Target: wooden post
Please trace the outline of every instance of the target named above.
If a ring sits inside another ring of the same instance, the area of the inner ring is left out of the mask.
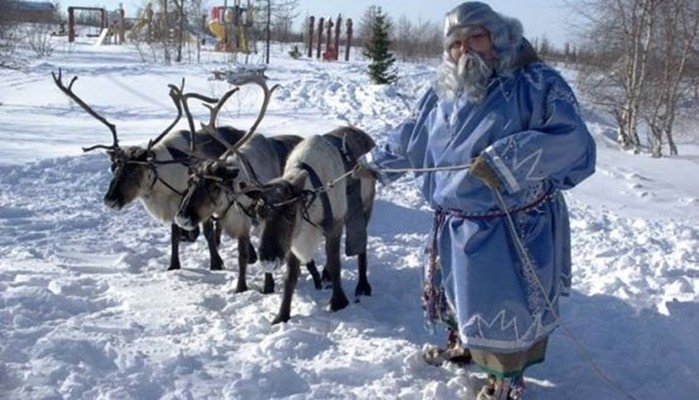
[[[331,47],[332,43],[332,29],[334,25],[332,19],[329,18],[327,22],[327,27],[326,46],[326,51]]]
[[[69,25],[68,38],[70,43],[74,42],[75,40],[75,23],[74,8],[72,7],[68,7],[69,21]]]
[[[352,23],[352,19],[348,19],[346,25],[347,23],[347,31],[346,46],[345,57],[345,61],[349,61],[350,49],[351,47],[353,30],[352,28],[353,24]]]
[[[124,21],[125,17],[125,12],[123,7],[120,3],[119,13],[118,28],[118,44],[123,45],[125,42]]]
[[[103,7],[102,9],[100,9],[101,14],[101,18],[100,33],[101,35],[102,30],[103,30],[109,26],[108,23],[107,18],[106,11]]]
[[[314,16],[310,16],[309,19],[309,24],[308,41],[307,56],[312,59],[313,48],[313,44],[314,28],[315,20]]]
[[[339,14],[336,20],[335,33],[334,43],[335,49],[335,55],[334,59],[338,61],[339,55],[340,38],[341,30],[341,25],[342,19],[340,14]]]
[[[318,32],[317,47],[317,51],[316,58],[320,59],[321,55],[321,51],[322,39],[323,31],[324,19],[322,16],[319,20],[318,25]]]

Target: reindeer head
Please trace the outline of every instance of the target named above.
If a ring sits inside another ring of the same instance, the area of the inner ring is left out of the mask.
[[[265,81],[259,76],[245,76],[236,81],[237,86],[223,95],[214,106],[205,105],[210,109],[210,119],[208,124],[202,124],[202,129],[220,142],[227,145],[227,150],[215,161],[210,160],[201,162],[190,170],[187,192],[180,204],[180,208],[175,218],[175,222],[184,229],[191,229],[204,220],[212,216],[223,217],[236,199],[240,191],[240,182],[236,181],[241,167],[237,157],[239,148],[250,141],[257,127],[263,118],[272,93],[277,86],[269,89]],[[215,121],[222,106],[241,86],[250,83],[258,84],[264,91],[264,96],[262,107],[256,120],[252,126],[237,142],[232,145],[218,137]]]
[[[99,145],[83,148],[84,153],[98,149],[105,149],[110,158],[111,164],[110,168],[113,175],[109,188],[104,198],[104,202],[109,208],[120,209],[142,195],[154,184],[156,180],[153,148],[168,134],[181,118],[183,104],[188,116],[191,126],[193,126],[191,115],[186,106],[186,97],[194,97],[211,103],[217,100],[195,94],[183,95],[181,89],[170,84],[170,95],[178,110],[177,116],[171,124],[144,148],[136,146],[124,147],[119,146],[116,126],[97,113],[78,96],[73,91],[72,87],[78,78],[74,75],[67,87],[62,80],[62,72],[59,68],[58,74],[52,73],[53,80],[60,90],[89,114],[108,127],[111,132],[113,141],[112,145]]]
[[[302,220],[306,211],[310,193],[304,189],[308,174],[305,170],[296,170],[294,174],[279,178],[276,178],[261,186],[244,188],[243,192],[255,202],[254,210],[256,217],[261,221],[260,242],[258,254],[261,261],[279,263],[286,259],[291,249],[292,240],[299,232]]]
[[[196,228],[198,224],[208,219],[212,216],[222,216],[232,204],[235,199],[237,189],[235,181],[239,174],[239,170],[236,166],[227,164],[220,160],[205,160],[190,168],[190,176],[188,182],[188,187],[174,221],[181,227],[188,230]]]
[[[112,178],[110,182],[109,187],[104,197],[104,204],[110,208],[119,210],[139,197],[145,188],[155,180],[149,161],[152,157],[151,152],[147,149],[135,146],[123,147],[125,148],[118,147],[112,150],[107,151],[111,161],[110,169],[112,173]]]

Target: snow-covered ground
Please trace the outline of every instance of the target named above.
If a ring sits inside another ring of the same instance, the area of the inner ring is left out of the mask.
[[[279,306],[282,271],[277,273],[277,294],[261,295],[262,272],[253,264],[248,281],[253,290],[235,295],[235,245],[224,237],[222,252],[227,270],[210,273],[206,245],[202,239],[181,249],[183,270],[169,273],[169,228],[154,221],[138,203],[116,213],[101,203],[110,178],[108,158],[99,151],[83,155],[81,146],[112,142],[107,129],[68,100],[52,83],[50,73],[62,67],[65,78],[79,75],[74,91],[117,126],[121,144],[144,144],[164,128],[175,115],[166,87],[186,77],[186,88],[216,97],[230,88],[226,82],[208,80],[212,70],[226,68],[222,55],[205,52],[202,63],[172,66],[142,64],[133,49],[80,44],[59,46],[52,57],[37,61],[24,71],[0,70],[0,376],[0,399],[471,399],[483,376],[475,368],[431,367],[420,359],[424,344],[443,344],[444,335],[425,332],[419,302],[422,255],[431,225],[431,214],[408,177],[388,187],[380,187],[370,230],[369,259],[373,295],[335,314],[325,310],[330,291],[316,291],[305,272],[297,287],[289,324],[269,325]],[[637,399],[696,399],[699,391],[699,149],[687,139],[678,143],[682,156],[657,160],[619,152],[614,145],[610,120],[582,104],[598,146],[598,173],[567,195],[572,216],[574,271],[573,295],[562,301],[561,316],[565,324],[609,379]],[[380,142],[386,129],[404,118],[433,75],[434,65],[399,64],[400,82],[395,88],[369,85],[363,61],[324,63],[313,60],[291,60],[281,51],[274,55],[267,73],[273,83],[281,84],[258,131],[268,134],[291,133],[310,136],[348,122],[364,129]],[[560,328],[551,338],[547,362],[527,371],[527,399],[617,399],[626,397],[603,381]],[[255,118],[260,97],[256,89],[246,87],[225,108],[219,121],[246,129]],[[345,290],[351,294],[358,277],[354,260],[343,259]],[[208,111],[197,106],[194,116],[205,121]]]

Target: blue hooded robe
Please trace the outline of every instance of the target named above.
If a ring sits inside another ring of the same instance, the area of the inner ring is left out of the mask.
[[[452,102],[440,98],[432,88],[421,99],[414,117],[393,129],[384,145],[375,149],[368,158],[369,165],[378,170],[382,183],[390,183],[402,174],[381,172],[380,168],[411,169],[467,165],[481,153],[503,183],[500,192],[513,218],[517,234],[528,252],[533,268],[525,266],[515,247],[502,209],[493,191],[466,169],[417,173],[417,182],[424,197],[437,214],[434,243],[440,271],[427,284],[438,285],[464,345],[469,348],[499,353],[523,352],[551,333],[559,324],[544,295],[548,297],[558,315],[558,297],[568,294],[571,283],[571,249],[568,211],[561,190],[570,189],[593,173],[596,159],[595,143],[583,121],[573,92],[557,71],[542,62],[532,62],[505,76],[492,78],[482,103],[474,104],[459,96]],[[431,316],[443,320],[445,315]]]

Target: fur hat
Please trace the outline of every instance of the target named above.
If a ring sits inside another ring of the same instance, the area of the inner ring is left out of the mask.
[[[475,27],[482,27],[490,33],[494,54],[498,61],[496,68],[499,73],[511,71],[523,43],[523,29],[520,21],[497,13],[487,4],[475,1],[462,3],[446,14],[444,25],[444,47],[446,56],[451,45],[469,29]]]

